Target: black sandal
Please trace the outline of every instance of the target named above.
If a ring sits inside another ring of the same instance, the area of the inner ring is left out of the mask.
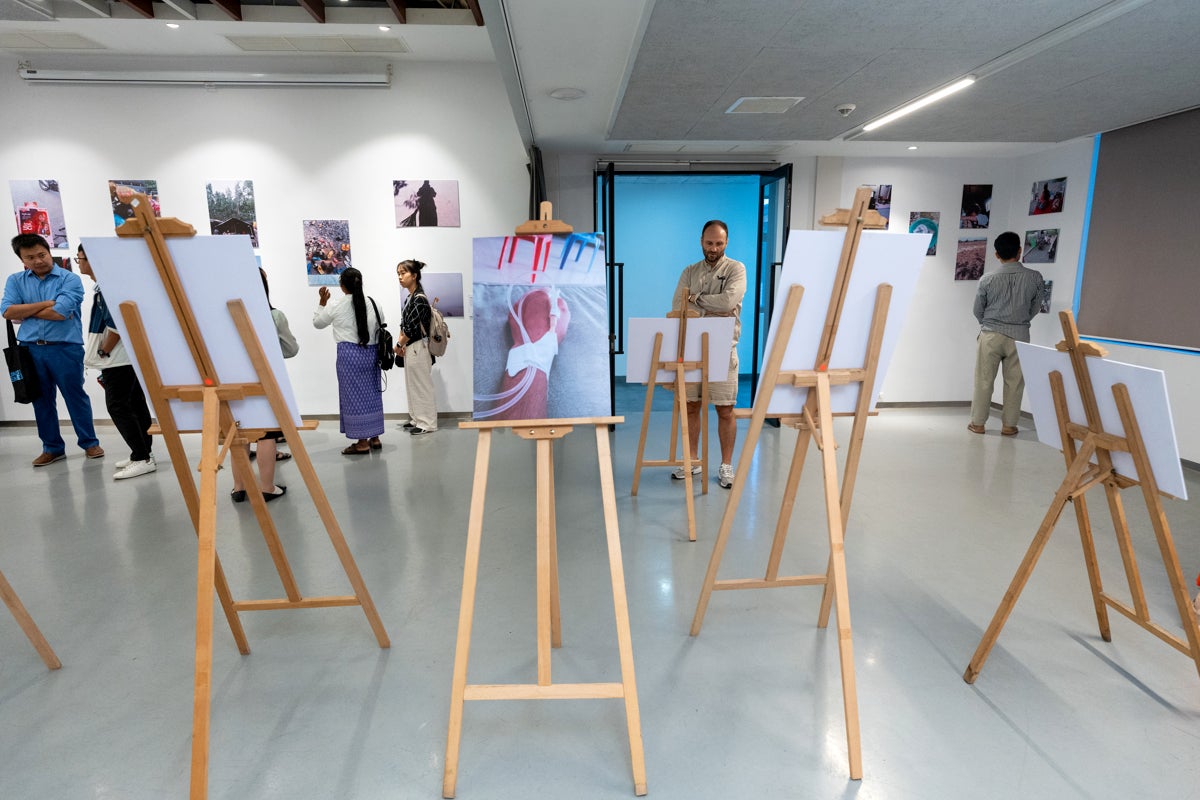
[[[356,444],[352,444],[341,451],[341,454],[346,455],[362,455],[369,454],[370,448],[359,449]]]

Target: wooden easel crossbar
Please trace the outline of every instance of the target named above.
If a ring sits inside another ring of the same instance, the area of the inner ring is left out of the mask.
[[[119,304],[127,340],[134,353],[198,539],[196,637],[190,800],[201,800],[207,796],[208,750],[211,704],[213,601],[215,591],[240,653],[251,652],[239,614],[244,611],[353,606],[361,607],[381,649],[391,644],[318,477],[243,301],[231,300],[226,305],[257,379],[236,384],[222,382],[167,245],[166,236],[195,236],[194,227],[173,218],[155,219],[148,198],[138,194],[134,200],[135,217],[117,229],[118,236],[144,238],[201,379],[197,384],[165,385],[137,304],[129,301]],[[284,597],[258,600],[235,600],[216,552],[217,514],[217,473],[228,454],[235,474],[248,487],[257,487],[246,446],[262,437],[264,429],[242,428],[229,404],[252,397],[264,397],[290,446],[296,464],[352,588],[352,595],[306,597],[299,589],[262,493],[250,490],[247,494],[284,590]],[[171,401],[202,405],[201,430],[182,429],[177,423]],[[200,485],[198,490],[184,449],[182,434],[200,432]]]
[[[616,699],[624,701],[635,795],[646,795],[646,777],[628,612],[618,526],[608,427],[623,422],[623,416],[549,420],[505,421],[477,421],[460,423],[460,428],[477,430],[478,437],[454,667],[442,797],[455,797],[465,701],[490,700]],[[536,684],[467,684],[467,678],[492,434],[498,429],[507,429],[536,444],[536,625],[537,635]],[[553,443],[571,433],[576,426],[591,426],[595,433],[621,674],[621,682],[553,684],[550,651],[563,645],[559,596]]]
[[[829,369],[831,358],[862,231],[871,228],[886,228],[886,220],[869,208],[871,189],[858,189],[852,208],[824,217],[820,222],[847,228],[813,370],[785,370],[781,367],[803,298],[804,287],[794,284],[788,289],[773,344],[754,406],[731,492],[701,590],[690,632],[698,636],[713,591],[815,585],[824,587],[817,627],[826,628],[831,607],[836,610],[850,778],[857,780],[863,775],[844,545],[844,538],[864,434],[876,377],[892,291],[890,284],[881,284],[877,288],[864,362],[859,367]],[[781,423],[797,428],[798,433],[765,573],[763,578],[717,580],[721,559],[730,535],[775,387],[783,385],[809,388],[800,414],[779,416]],[[823,475],[823,493],[830,553],[824,574],[779,576],[783,549],[810,440],[819,449]],[[839,488],[831,395],[832,386],[859,384],[859,392],[842,481]]]
[[[1112,609],[1193,660],[1200,674],[1200,630],[1162,504],[1162,496],[1128,388],[1123,382],[1111,386],[1124,433],[1120,436],[1106,431],[1100,415],[1088,359],[1106,357],[1106,350],[1094,344],[1081,341],[1071,311],[1059,313],[1065,338],[1055,348],[1068,353],[1085,414],[1086,425],[1071,422],[1063,375],[1055,370],[1049,378],[1067,472],[1005,594],[964,673],[964,681],[974,684],[1068,503],[1074,508],[1100,636],[1106,642],[1112,641],[1108,609]],[[1183,629],[1182,639],[1151,619],[1120,490],[1140,486]],[[1104,589],[1086,499],[1087,491],[1102,485],[1111,517],[1131,599],[1128,604]],[[1136,480],[1113,469],[1113,452],[1130,453],[1136,468]]]

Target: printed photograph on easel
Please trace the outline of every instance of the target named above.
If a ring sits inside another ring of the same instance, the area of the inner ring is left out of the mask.
[[[52,249],[65,248],[69,245],[58,181],[51,179],[41,180],[10,180],[9,183],[15,216],[17,233],[34,233],[44,237]]]
[[[418,227],[459,227],[461,223],[458,182],[453,180],[393,180],[395,219],[397,228]]]
[[[604,241],[601,233],[574,233],[476,238],[473,243],[474,385],[473,419],[480,420],[509,420],[606,416],[609,412],[608,319]]]
[[[135,193],[144,194],[150,198],[151,206],[155,217],[161,217],[161,206],[159,199],[157,180],[153,179],[127,179],[108,181],[114,226],[119,226],[134,216],[134,210],[131,202]]]
[[[352,265],[349,226],[348,220],[302,220],[308,286],[338,286],[341,272]]]
[[[206,189],[211,235],[246,235],[250,237],[252,247],[259,247],[254,190],[252,181],[225,180],[208,182]]]

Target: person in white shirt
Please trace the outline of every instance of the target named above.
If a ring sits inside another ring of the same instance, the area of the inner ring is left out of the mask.
[[[376,359],[376,345],[379,326],[384,322],[375,304],[363,294],[361,271],[351,267],[341,272],[340,283],[343,296],[331,301],[330,288],[322,286],[319,291],[319,308],[314,312],[313,324],[316,329],[331,327],[337,347],[336,367],[339,392],[340,431],[353,441],[341,452],[346,455],[362,455],[381,448],[380,437],[384,430],[382,399],[382,377]]]

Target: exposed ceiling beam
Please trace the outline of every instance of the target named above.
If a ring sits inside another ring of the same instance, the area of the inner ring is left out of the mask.
[[[325,9],[323,0],[298,0],[299,4],[312,16],[314,20],[320,23],[326,23]]]
[[[473,15],[476,25],[481,27],[485,24],[478,0],[465,0],[467,6]]]
[[[240,0],[212,0],[212,3],[221,9],[233,19],[237,21],[242,21],[243,19]]]
[[[155,19],[152,0],[119,0],[122,4],[132,9],[147,19]]]
[[[186,19],[193,21],[197,19],[196,4],[191,0],[161,0],[167,5]]]
[[[97,0],[70,0],[82,8],[94,14],[99,17],[110,18],[111,14],[108,3]]]
[[[407,6],[406,0],[388,0],[388,4],[399,23],[406,24]]]

